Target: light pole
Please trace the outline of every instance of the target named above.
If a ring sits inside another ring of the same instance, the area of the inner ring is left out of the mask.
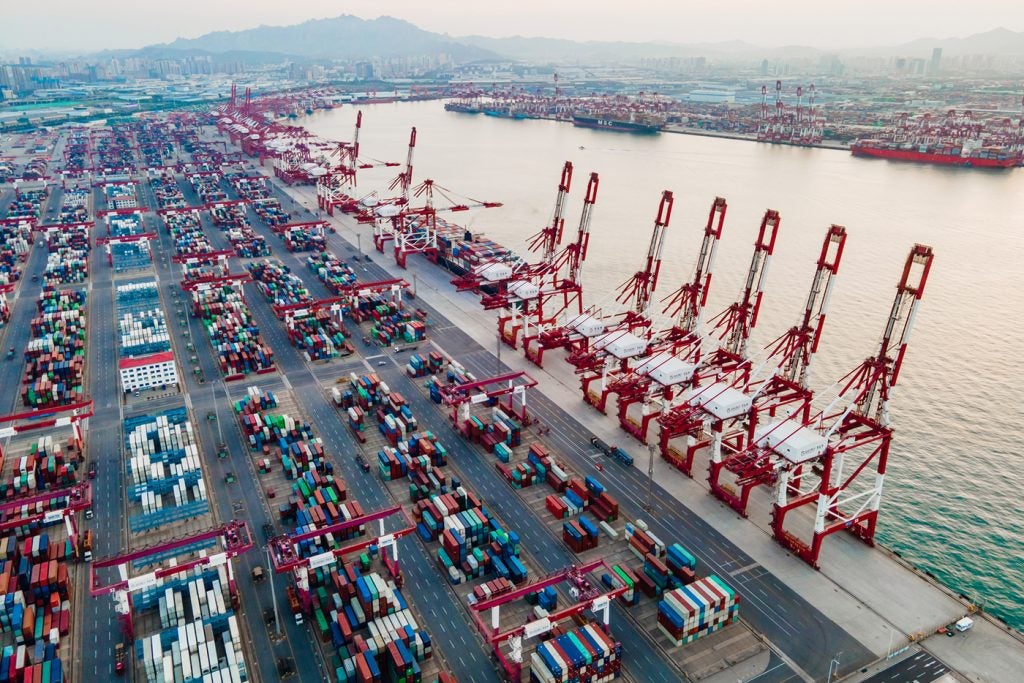
[[[274,578],[275,578],[274,573],[270,570],[273,566],[271,560],[269,543],[265,548],[267,557],[269,578],[271,586],[272,600],[274,611],[277,636],[281,637],[282,633],[278,605],[276,598],[276,592]]]
[[[361,240],[361,235],[360,233],[356,233],[357,243],[358,254],[360,258],[362,257]]]
[[[648,492],[646,508],[649,513],[653,507],[653,486],[654,464],[655,452],[656,448],[654,444],[648,444],[649,459],[648,464]]]
[[[843,652],[839,651],[833,657],[829,664],[827,683],[832,683],[833,670],[837,676],[838,674],[840,662],[839,657]]]
[[[496,339],[497,353],[497,359],[496,374],[501,375],[501,352],[502,342],[500,328],[497,324],[495,328],[497,331]]]

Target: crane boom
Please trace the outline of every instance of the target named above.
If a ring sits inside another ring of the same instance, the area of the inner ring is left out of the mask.
[[[650,302],[656,287],[660,270],[666,230],[670,222],[673,203],[673,193],[666,189],[662,194],[650,241],[644,269],[637,272],[620,287],[616,301],[622,304],[632,301],[629,307],[631,312],[639,316],[645,316],[649,313]]]
[[[561,243],[565,219],[564,215],[565,199],[570,190],[573,168],[571,161],[566,161],[563,167],[557,193],[553,216],[550,224],[532,237],[528,245],[530,250],[541,253],[541,263],[550,266],[554,259],[557,248]]]
[[[593,211],[596,202],[599,183],[599,177],[596,172],[592,172],[589,178],[580,219],[576,241],[565,248],[556,261],[556,267],[560,270],[564,265],[566,272],[566,281],[575,285],[581,285],[582,268],[586,257]]]
[[[677,290],[663,300],[666,304],[662,312],[677,317],[676,329],[690,332],[695,330],[702,321],[703,310],[706,303],[712,277],[718,242],[721,236],[728,204],[724,198],[716,197],[710,208],[700,253],[692,280],[684,284]]]

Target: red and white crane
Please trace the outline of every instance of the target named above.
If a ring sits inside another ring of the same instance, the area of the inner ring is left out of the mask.
[[[506,292],[498,297],[483,296],[484,309],[503,308],[498,319],[499,331],[502,341],[513,348],[517,348],[519,335],[522,331],[524,347],[528,349],[540,333],[554,327],[559,319],[566,315],[572,315],[570,309],[575,308],[575,315],[582,315],[582,266],[586,257],[591,222],[599,182],[597,173],[591,173],[584,198],[580,221],[575,241],[556,252],[561,240],[564,223],[564,194],[568,192],[571,176],[571,164],[566,162],[556,204],[552,226],[535,236],[534,243],[542,248],[542,261],[527,270],[524,276],[516,276],[506,288]],[[532,354],[527,350],[528,359]]]
[[[525,424],[531,424],[527,410],[526,391],[537,385],[537,381],[527,373],[518,371],[478,380],[469,375],[470,381],[459,384],[437,385],[443,405],[452,407],[451,420],[458,429],[465,431],[470,417],[470,409],[471,405],[497,399],[499,407],[507,413],[517,418]],[[518,409],[512,404],[515,398],[519,399],[521,405]],[[508,397],[507,403],[501,404],[501,397]],[[464,371],[460,365],[452,363]]]
[[[762,413],[771,415],[783,408],[798,402],[809,406],[812,396],[808,384],[810,362],[819,344],[846,237],[845,228],[834,225],[827,231],[800,323],[767,345],[761,360],[748,358],[745,352],[745,342],[737,343],[734,337],[714,352],[707,366],[698,371],[698,381],[682,403],[667,408],[659,418],[661,455],[672,464],[691,477],[695,453],[711,443],[712,489],[716,487],[720,469],[722,442],[726,440],[739,447],[753,439],[753,434]],[[687,447],[682,453],[669,444],[671,439],[687,437]],[[760,300],[750,308],[755,317]]]
[[[357,186],[357,171],[381,167],[396,167],[398,163],[360,158],[360,134],[362,122],[362,113],[360,109],[357,113],[352,143],[339,141],[329,156],[329,159],[337,157],[337,165],[327,165],[327,173],[320,175],[317,182],[317,205],[331,216],[336,207],[345,212],[355,212],[359,206],[359,201],[350,195],[351,190]]]
[[[648,372],[634,373],[642,366],[647,372],[658,367],[677,375],[678,356],[686,356],[691,348],[700,341],[700,327],[713,273],[714,264],[727,210],[727,202],[722,198],[716,197],[710,208],[693,277],[664,299],[662,312],[675,320],[671,326],[656,333],[643,353],[621,358],[600,349],[570,357],[581,377],[581,386],[585,402],[605,413],[609,396],[625,391],[639,396],[642,391],[637,383],[645,383]],[[599,388],[595,389],[594,384],[599,381]]]
[[[659,277],[666,230],[670,222],[673,203],[672,191],[664,190],[661,197],[644,266],[619,287],[614,301],[615,307],[623,310],[606,314],[600,306],[592,306],[583,313],[560,325],[542,331],[526,347],[526,357],[540,367],[545,350],[560,348],[570,351],[570,356],[581,356],[590,352],[593,340],[603,342],[601,348],[613,353],[620,351],[634,355],[645,348],[652,324],[651,304]]]
[[[660,416],[665,408],[678,400],[682,391],[700,384],[706,377],[728,375],[739,370],[746,373],[749,366],[746,354],[750,333],[756,327],[767,275],[780,223],[778,212],[768,209],[762,218],[744,286],[738,299],[709,321],[706,333],[702,324],[695,325],[689,336],[676,341],[674,346],[664,347],[637,367],[635,376],[621,379],[613,389],[618,392],[618,416],[621,429],[645,444],[648,429],[652,421]],[[641,403],[641,415],[638,421],[629,415],[629,408],[636,403]]]
[[[809,416],[800,409],[759,428],[751,444],[724,459],[724,466],[737,476],[739,485],[772,484],[773,492],[772,530],[777,542],[817,569],[824,538],[844,529],[871,546],[873,542],[893,433],[888,404],[896,385],[933,260],[932,248],[918,243],[909,252],[877,353],[862,362],[835,385],[836,393],[822,409]],[[792,521],[796,510],[813,506],[813,515],[801,516],[800,521],[810,525],[810,540],[805,540],[786,523]]]
[[[446,188],[428,178],[415,188],[414,196],[423,198],[425,205],[420,207],[401,206],[394,203],[383,204],[373,209],[374,241],[377,251],[384,252],[386,243],[394,241],[393,252],[397,264],[404,269],[409,254],[422,253],[435,263],[438,256],[438,213],[467,211],[480,208],[496,208],[503,205],[499,202],[482,201],[470,198],[458,199]],[[435,194],[450,202],[447,206],[435,207]]]
[[[610,607],[613,600],[626,592],[628,587],[621,585],[607,591],[600,590],[586,576],[601,569],[612,570],[603,559],[583,565],[573,565],[539,580],[512,590],[502,595],[472,604],[471,616],[483,636],[492,647],[510,680],[520,680],[522,667],[522,641],[548,633],[561,621],[574,618],[587,611],[600,615],[603,626],[606,630],[610,622]],[[527,595],[563,583],[568,583],[575,600],[575,604],[506,631],[500,631],[500,607],[522,599]],[[506,656],[500,646],[507,641],[511,644],[510,654]],[[486,624],[480,615],[489,610],[492,623]]]
[[[150,546],[115,556],[95,560],[89,566],[89,589],[92,597],[114,594],[115,610],[119,616],[126,636],[134,640],[134,631],[131,594],[157,586],[161,580],[187,572],[195,567],[216,567],[226,564],[229,578],[229,586],[233,601],[237,598],[237,589],[234,582],[233,567],[229,561],[251,549],[254,544],[247,523],[240,520],[233,520],[218,527],[197,534]],[[129,576],[129,570],[132,564],[145,559],[165,565],[137,576]],[[116,580],[105,583],[99,574],[106,574],[112,569],[116,571]],[[210,553],[207,547],[212,540],[221,547],[217,552]],[[174,561],[187,553],[193,558],[180,563]]]

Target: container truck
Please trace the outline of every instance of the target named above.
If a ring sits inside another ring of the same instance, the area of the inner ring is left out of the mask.
[[[287,598],[297,626],[303,624],[303,617],[297,593],[293,586],[287,586]]]

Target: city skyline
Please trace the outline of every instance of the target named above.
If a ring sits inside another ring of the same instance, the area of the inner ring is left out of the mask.
[[[743,0],[729,6],[685,7],[663,0],[642,0],[624,15],[622,8],[571,0],[552,6],[539,0],[523,0],[513,6],[470,8],[457,0],[442,0],[426,5],[402,1],[382,6],[365,3],[304,0],[299,7],[261,1],[248,3],[243,16],[234,5],[183,0],[172,5],[148,5],[144,12],[126,0],[107,0],[82,11],[80,3],[58,0],[41,6],[17,7],[9,14],[1,51],[87,51],[133,48],[203,35],[214,30],[240,31],[262,25],[281,26],[349,14],[368,19],[386,15],[405,20],[425,30],[457,36],[479,35],[491,37],[521,36],[606,41],[691,43],[741,41],[765,47],[796,45],[821,48],[848,49],[888,46],[925,38],[939,39],[966,36],[1000,27],[1024,31],[1024,21],[1008,0],[990,0],[973,4],[968,16],[959,8],[938,6],[918,0],[884,6],[884,22],[879,11],[830,8],[828,14],[797,0],[781,0],[770,5]]]

